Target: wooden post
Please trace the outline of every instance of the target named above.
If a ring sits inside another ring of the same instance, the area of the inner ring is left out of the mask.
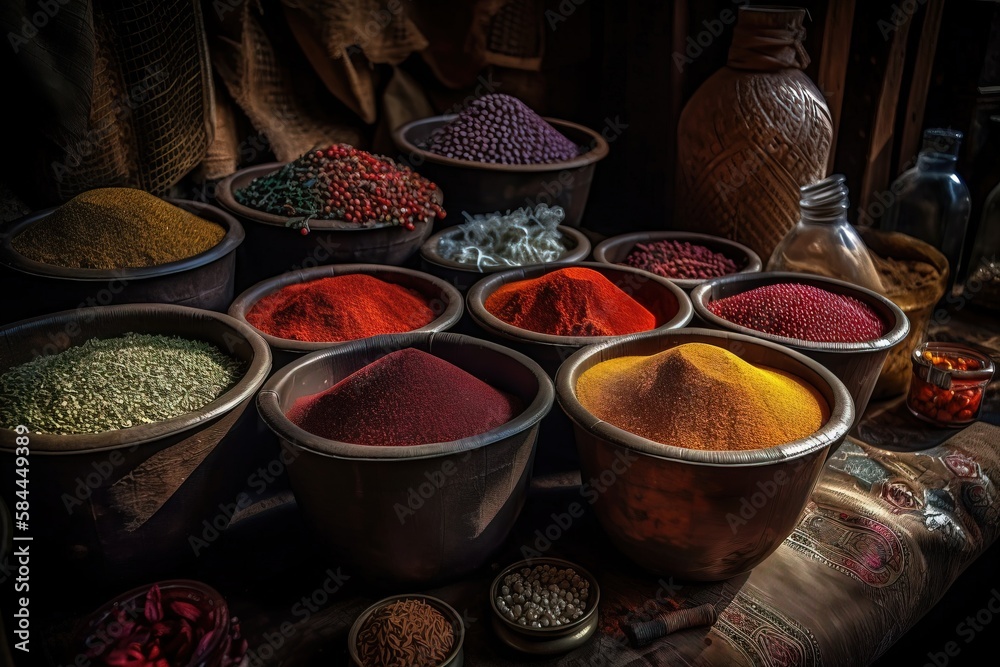
[[[936,48],[944,7],[944,0],[928,0],[916,56],[900,142],[898,161],[900,170],[911,161],[919,149],[922,135],[926,102],[936,52]]]
[[[833,139],[827,165],[828,172],[833,171],[837,144],[837,139],[844,97],[845,84],[849,60],[855,10],[855,0],[830,0],[823,29],[823,36],[818,75],[818,86],[825,96],[830,110],[833,124]]]

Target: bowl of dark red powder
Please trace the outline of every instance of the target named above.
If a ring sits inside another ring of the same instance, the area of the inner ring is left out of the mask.
[[[492,94],[478,98],[459,114],[431,117],[414,121],[400,127],[392,134],[397,146],[407,161],[448,192],[450,215],[445,224],[457,224],[463,221],[462,213],[476,214],[512,210],[541,203],[561,206],[566,212],[565,225],[580,227],[596,164],[608,154],[608,143],[598,132],[569,121],[541,117],[522,102],[508,95]]]
[[[507,536],[523,504],[530,479],[539,423],[552,406],[554,393],[551,381],[538,365],[523,355],[493,343],[452,333],[423,332],[372,337],[309,354],[285,366],[267,382],[258,397],[258,412],[296,462],[288,466],[292,487],[307,524],[327,549],[349,560],[352,568],[380,582],[422,584],[454,578],[479,567]]]
[[[232,304],[229,314],[255,328],[271,347],[274,358],[273,368],[277,369],[302,354],[377,335],[416,332],[444,331],[455,325],[461,318],[464,308],[461,293],[445,281],[425,273],[398,267],[363,264],[342,264],[295,271],[263,281],[245,291]]]
[[[745,573],[765,559],[793,531],[831,452],[845,439],[854,416],[852,399],[843,383],[823,365],[787,347],[750,336],[723,331],[691,328],[631,336],[578,350],[560,368],[556,380],[558,403],[573,423],[584,482],[605,489],[593,506],[602,527],[618,549],[647,570],[684,579],[714,581]]]
[[[594,260],[603,263],[628,266],[641,269],[669,279],[688,292],[703,282],[714,278],[737,273],[756,273],[762,270],[762,260],[753,250],[739,243],[720,237],[696,233],[668,231],[654,232],[634,232],[611,237],[598,244],[594,249]]]
[[[474,285],[467,295],[467,306],[474,321],[491,336],[506,341],[535,359],[553,373],[562,361],[580,347],[639,332],[682,328],[692,319],[693,311],[687,295],[668,279],[629,267],[614,267],[604,264],[580,262],[519,268],[487,276]]]
[[[857,420],[864,413],[883,365],[891,349],[903,341],[909,332],[909,320],[897,305],[884,296],[844,281],[808,274],[784,272],[765,272],[757,274],[739,274],[716,279],[703,284],[693,290],[691,297],[697,316],[709,326],[751,336],[790,347],[821,363],[845,383],[854,400]]]

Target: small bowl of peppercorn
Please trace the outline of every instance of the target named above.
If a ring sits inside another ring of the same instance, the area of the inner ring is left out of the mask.
[[[599,243],[594,249],[594,260],[603,264],[630,266],[667,278],[687,292],[710,279],[737,273],[759,273],[763,266],[760,257],[747,246],[718,236],[678,231],[646,231],[628,233],[611,237]]]
[[[490,590],[490,603],[494,630],[503,642],[518,651],[536,655],[548,655],[567,652],[585,644],[594,633],[598,625],[599,586],[593,575],[579,565],[557,558],[535,558],[514,563],[501,571],[493,581]]]

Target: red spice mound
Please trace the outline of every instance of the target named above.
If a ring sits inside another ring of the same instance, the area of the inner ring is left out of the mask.
[[[408,332],[426,325],[436,317],[425,298],[415,291],[365,274],[345,274],[287,286],[263,298],[254,305],[246,315],[247,321],[257,329],[273,336],[285,339],[312,342],[335,342],[351,340],[382,334]]]
[[[567,336],[615,336],[650,330],[657,326],[656,318],[652,313],[597,271],[581,267],[571,267],[554,271],[537,278],[520,281],[502,286],[486,299],[484,306],[494,316],[516,327],[544,334]]]
[[[869,341],[881,337],[885,331],[884,323],[871,307],[852,297],[834,293],[818,287],[795,283],[781,283],[757,288],[709,303],[706,307],[715,314],[738,325],[773,335],[814,342],[839,342],[848,343]]]
[[[391,353],[346,377],[329,390],[297,400],[287,414],[288,419],[305,430],[325,438],[342,442],[376,446],[407,446],[456,440],[485,432],[509,421],[522,409],[518,398],[495,388],[448,362],[420,350],[409,348]]]

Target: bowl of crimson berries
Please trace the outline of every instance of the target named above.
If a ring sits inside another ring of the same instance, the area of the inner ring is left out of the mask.
[[[219,204],[245,222],[246,238],[238,256],[237,292],[271,275],[332,263],[371,263],[401,265],[411,257],[431,233],[434,222],[445,217],[443,193],[438,186],[406,166],[382,156],[372,154],[345,144],[314,149],[289,163],[271,163],[245,168],[221,180],[216,193]]]

